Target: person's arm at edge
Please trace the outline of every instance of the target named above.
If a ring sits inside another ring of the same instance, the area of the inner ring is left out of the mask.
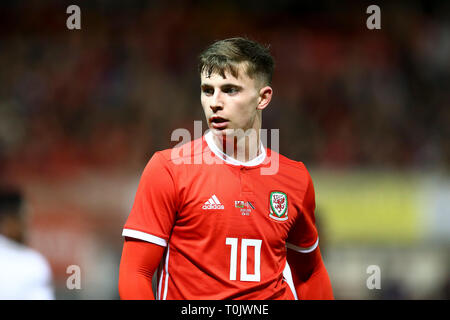
[[[332,289],[331,283],[329,276],[322,259],[319,247],[316,248],[316,249],[308,253],[297,252],[287,248],[287,258],[291,271],[296,292],[299,300],[330,300],[334,299]]]
[[[155,298],[152,289],[152,278],[155,271],[159,265],[165,249],[165,247],[148,242],[126,237],[124,243],[120,265],[118,286],[120,298],[123,300],[154,300]]]
[[[309,252],[303,252],[291,249],[288,245],[287,252],[287,258],[291,271],[294,284],[298,299],[307,300],[319,300],[334,299],[330,280],[327,271],[323,262],[319,246]],[[299,220],[297,226],[300,229],[293,228],[294,236],[305,237],[301,242],[294,238],[292,244],[311,244],[313,239],[318,240],[317,228],[315,224],[315,194],[313,181],[309,173],[303,163],[301,165],[306,173],[307,184],[303,200],[301,211],[301,220]],[[309,245],[300,245],[300,247],[309,248]]]

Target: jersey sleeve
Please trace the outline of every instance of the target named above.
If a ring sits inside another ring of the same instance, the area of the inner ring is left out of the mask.
[[[307,173],[307,182],[303,200],[300,207],[300,211],[295,222],[295,223],[289,233],[287,241],[287,247],[296,251],[304,253],[308,253],[314,250],[318,245],[318,234],[315,223],[315,194],[313,182],[308,172]]]
[[[174,177],[169,163],[158,151],[150,160],[144,170],[139,183],[132,209],[125,224],[122,235],[125,236],[150,242],[162,246],[166,246],[170,236],[177,212],[178,199]]]

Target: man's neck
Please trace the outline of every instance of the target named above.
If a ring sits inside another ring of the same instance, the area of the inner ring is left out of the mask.
[[[234,135],[223,136],[213,135],[214,139],[213,140],[215,144],[219,149],[221,151],[229,157],[241,162],[248,162],[258,157],[261,153],[260,130],[255,130],[251,129],[244,134],[237,133]]]

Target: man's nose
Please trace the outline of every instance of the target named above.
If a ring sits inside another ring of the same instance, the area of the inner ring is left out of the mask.
[[[212,98],[211,102],[210,107],[213,112],[217,112],[219,110],[223,109],[224,104],[223,103],[222,97],[220,93],[221,92],[216,92]]]

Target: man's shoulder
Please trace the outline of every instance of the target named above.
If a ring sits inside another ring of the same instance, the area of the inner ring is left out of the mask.
[[[5,258],[4,263],[14,263],[26,265],[32,265],[36,268],[48,269],[48,263],[45,257],[38,251],[32,248],[9,239],[0,235],[0,255]]]
[[[267,148],[266,150],[268,158],[271,161],[278,161],[281,168],[285,170],[291,170],[299,172],[308,173],[308,171],[304,163],[301,161],[294,160],[287,157],[271,149]]]

